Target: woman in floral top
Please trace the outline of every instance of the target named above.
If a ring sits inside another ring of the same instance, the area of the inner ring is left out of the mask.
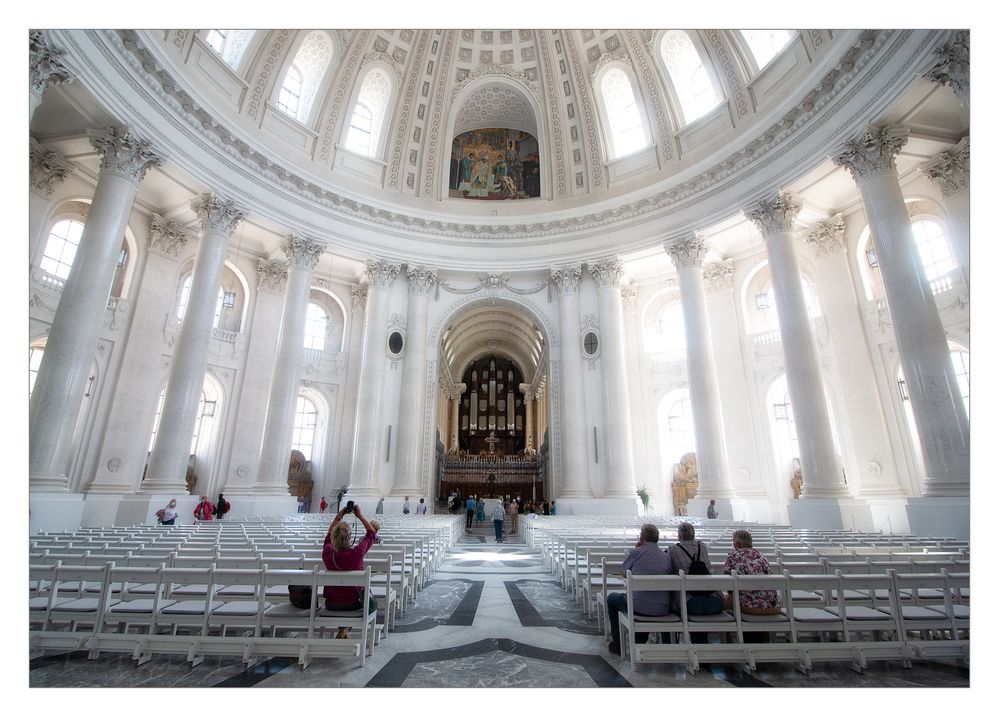
[[[752,536],[748,530],[741,529],[733,532],[733,550],[728,554],[724,566],[724,573],[743,575],[772,575],[769,563],[761,553],[752,547]],[[740,608],[743,613],[757,615],[771,615],[780,613],[781,602],[779,592],[771,590],[739,591]],[[728,592],[725,596],[725,609],[732,609],[732,595]]]

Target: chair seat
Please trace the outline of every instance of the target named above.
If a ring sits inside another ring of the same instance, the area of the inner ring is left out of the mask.
[[[226,586],[219,589],[216,594],[220,596],[228,597],[243,596],[253,596],[255,593],[255,587],[251,585],[234,585],[232,586]]]
[[[767,615],[758,615],[742,613],[741,617],[743,622],[756,623],[779,622],[788,622],[788,618],[786,613],[783,609],[779,614]]]
[[[155,594],[157,586],[157,583],[144,583],[129,588],[128,592],[132,594],[138,594],[142,595],[149,594]]]
[[[140,599],[121,602],[111,607],[110,612],[117,614],[135,614],[150,613],[153,611],[154,599],[148,598],[142,598]],[[175,600],[162,600],[160,604],[161,608],[175,604]]]
[[[792,590],[791,593],[793,600],[797,602],[822,602],[823,598],[821,595],[812,591],[802,590]]]
[[[864,606],[845,606],[844,609],[848,620],[883,620],[888,617],[888,613],[883,611]],[[839,616],[841,614],[838,606],[824,608],[832,614]]]
[[[277,604],[265,609],[264,613],[265,617],[276,617],[309,618],[309,608],[299,608],[287,602]]]
[[[212,616],[252,616],[258,614],[259,606],[256,601],[237,601],[227,602],[220,607],[212,611]],[[268,602],[264,605],[269,607]]]
[[[53,607],[53,611],[80,612],[96,612],[101,602],[101,598],[81,598],[77,599],[72,599],[64,603],[58,604]],[[115,605],[121,601],[114,598],[114,600],[109,601],[109,605]]]
[[[970,619],[970,607],[965,605],[953,605],[953,611],[955,618],[964,620],[966,619]],[[937,606],[930,606],[926,609],[940,614],[941,615],[946,615],[946,608],[942,605]]]
[[[710,615],[688,615],[688,622],[707,623],[726,623],[735,622],[735,619],[733,615],[727,612],[721,612],[721,613]]]
[[[45,610],[48,608],[49,598],[47,597],[38,597],[29,599],[29,610]],[[70,601],[72,598],[56,598],[54,605],[58,606]]]
[[[822,622],[833,623],[839,621],[839,617],[821,608],[805,607],[795,607],[793,610],[793,616],[796,621],[803,622]]]
[[[317,616],[323,618],[352,617],[362,617],[363,613],[361,607],[355,610],[335,611],[330,611],[324,608],[322,608],[318,611]]]
[[[202,600],[186,600],[179,601],[162,610],[162,614],[181,615],[199,615],[204,614],[205,608],[205,602]],[[212,601],[208,610],[213,611],[225,604],[221,601]]]
[[[186,595],[203,596],[207,594],[208,586],[203,584],[193,584],[191,585],[186,585],[177,587],[172,590],[170,594],[183,596]]]
[[[287,586],[281,585],[273,585],[267,587],[265,591],[265,597],[282,597],[287,599],[289,594]]]
[[[81,585],[80,581],[68,581],[59,583],[60,592],[77,592],[81,590]],[[82,590],[85,591],[95,588],[99,590],[101,586],[101,582],[85,581],[82,586]]]
[[[929,607],[907,605],[902,607],[902,615],[904,619],[911,620],[938,620],[944,615],[943,606],[939,606],[941,610],[938,612]]]
[[[658,616],[652,616],[635,614],[634,618],[636,622],[655,622],[659,623],[666,622],[681,622],[681,617],[673,613],[667,613],[669,614]]]

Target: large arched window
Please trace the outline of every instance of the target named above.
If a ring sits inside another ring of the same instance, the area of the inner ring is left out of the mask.
[[[666,306],[660,313],[656,321],[657,337],[663,350],[674,352],[684,351],[686,346],[685,326],[682,306],[678,301]]]
[[[208,31],[204,38],[206,42],[223,60],[229,66],[234,69],[238,68],[240,62],[256,30],[242,30],[214,29]]]
[[[388,106],[392,85],[388,73],[380,67],[374,67],[364,76],[350,122],[350,126],[345,144],[347,149],[358,154],[373,157],[377,155],[382,128]]]
[[[182,321],[185,315],[190,292],[193,275],[188,275],[182,286],[180,301],[177,308],[177,318]],[[213,322],[213,328],[218,328],[219,321],[224,305],[225,298],[223,288],[219,287],[218,297]]]
[[[314,30],[305,37],[283,79],[277,103],[277,108],[304,123],[307,121],[320,86],[333,57],[333,46],[328,34],[324,31]]]
[[[932,281],[948,274],[956,269],[957,265],[950,250],[949,244],[943,228],[940,223],[932,219],[918,219],[911,224],[913,235],[928,280]]]
[[[192,438],[190,449],[191,454],[196,453],[197,442],[203,419],[206,415],[206,408],[208,404],[204,390],[203,390],[200,396]],[[152,432],[149,443],[148,452],[152,452],[161,417],[165,396],[166,387],[165,386],[159,397]],[[210,402],[211,404],[207,410],[211,410],[213,416],[218,402]]]
[[[291,450],[298,450],[302,452],[306,460],[311,460],[316,437],[316,428],[318,421],[318,411],[316,405],[307,396],[299,395],[297,399],[295,417],[292,438]]]
[[[322,307],[315,303],[310,302],[308,306],[307,312],[305,332],[305,349],[325,350],[327,337],[330,325],[330,317]]]
[[[40,264],[42,270],[61,279],[66,279],[72,267],[84,227],[83,222],[68,219],[57,222],[51,229]]]
[[[609,157],[612,159],[628,155],[647,147],[650,143],[630,78],[626,72],[619,67],[610,67],[600,78],[599,91],[606,117],[609,143]]]
[[[774,451],[781,477],[786,476],[789,481],[795,461],[800,460],[800,449],[796,423],[787,386],[787,379],[784,374],[776,379],[767,392],[767,407]],[[838,457],[842,455],[831,403],[827,395],[826,400],[834,449]]]
[[[945,227],[940,220],[932,216],[923,215],[918,217],[911,222],[913,240],[919,254],[926,278],[934,294],[952,287],[955,280],[961,281],[958,268]],[[858,242],[856,259],[861,268],[861,277],[863,281],[865,293],[868,299],[879,299],[883,297],[884,292],[879,273],[879,260],[874,245],[870,227],[865,227]]]
[[[667,485],[672,481],[672,469],[674,464],[678,463],[685,454],[695,451],[695,444],[692,409],[688,391],[678,390],[667,395],[660,401],[657,413],[657,421],[663,474]]]
[[[660,44],[660,54],[680,105],[684,123],[688,124],[702,116],[720,103],[723,98],[716,88],[709,72],[688,34],[681,30],[670,30],[663,35]]]
[[[757,65],[757,70],[761,70],[789,44],[796,34],[792,31],[786,30],[765,30],[742,30],[741,33]]]

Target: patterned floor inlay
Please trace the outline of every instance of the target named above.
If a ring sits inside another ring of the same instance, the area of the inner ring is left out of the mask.
[[[550,580],[522,579],[514,581],[505,581],[504,584],[522,625],[527,627],[550,626],[577,633],[591,635],[601,634],[595,623],[587,625],[581,607],[573,603],[572,598],[562,589],[557,581]]]
[[[397,619],[394,631],[399,633],[414,632],[431,629],[439,625],[472,625],[479,604],[484,582],[460,578],[429,580],[414,605],[409,606],[406,615]]]

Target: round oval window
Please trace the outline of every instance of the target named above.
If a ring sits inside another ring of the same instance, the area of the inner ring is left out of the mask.
[[[392,355],[398,355],[402,352],[404,344],[403,335],[398,331],[393,331],[388,338],[388,344],[389,350]]]
[[[598,338],[595,332],[591,331],[585,334],[583,340],[583,347],[587,356],[593,356],[597,353],[599,346]]]

